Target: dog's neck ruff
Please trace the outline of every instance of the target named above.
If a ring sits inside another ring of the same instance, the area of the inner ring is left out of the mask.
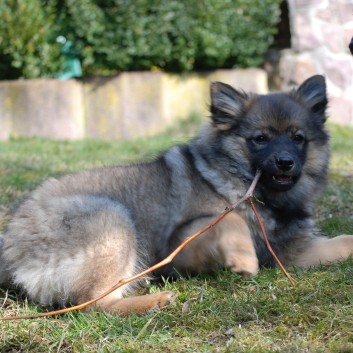
[[[239,189],[239,186],[234,184],[230,178],[227,178],[223,171],[218,169],[211,165],[209,161],[205,159],[205,158],[195,145],[190,145],[190,151],[193,157],[194,163],[196,168],[205,180],[214,187],[218,194],[220,194],[223,198],[227,199],[229,203],[235,202],[242,196],[245,189]]]

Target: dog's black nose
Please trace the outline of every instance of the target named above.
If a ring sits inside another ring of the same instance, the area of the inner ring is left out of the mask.
[[[294,161],[290,154],[287,152],[283,152],[277,157],[276,158],[276,164],[279,170],[280,170],[284,172],[289,171],[293,168],[294,164]]]
[[[353,39],[352,37],[350,44],[349,43],[349,48],[353,56]]]

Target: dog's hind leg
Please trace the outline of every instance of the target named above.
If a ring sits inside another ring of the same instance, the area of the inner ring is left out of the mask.
[[[233,212],[226,217],[187,246],[182,251],[175,259],[172,265],[178,270],[196,272],[206,271],[219,266],[225,266],[229,268],[234,272],[244,275],[256,275],[258,271],[258,261],[256,253],[249,229],[244,220],[237,214]],[[188,236],[199,230],[210,222],[215,218],[204,217],[194,221],[190,224],[184,227],[177,235],[178,242],[182,241]],[[177,240],[172,240],[171,247],[175,247]]]
[[[139,266],[136,266],[136,255],[133,250],[124,254],[118,253],[119,249],[114,249],[113,242],[107,242],[110,249],[108,253],[101,252],[100,247],[96,245],[94,253],[92,258],[85,262],[75,284],[72,289],[74,296],[74,303],[81,304],[90,300],[98,297],[108,290],[120,280],[135,275],[139,270]],[[168,291],[138,296],[133,296],[139,286],[143,286],[142,280],[124,285],[97,302],[85,308],[85,312],[93,310],[100,310],[111,313],[116,313],[123,316],[127,315],[133,312],[139,314],[151,310],[160,308],[174,301],[174,293]],[[115,253],[110,256],[111,249]]]
[[[46,198],[40,203],[34,199],[25,204],[10,225],[6,234],[0,238],[3,243],[1,257],[10,273],[12,282],[24,289],[30,299],[45,305],[54,305],[81,304],[97,297],[105,292],[120,280],[134,275],[148,267],[151,255],[138,244],[136,228],[128,210],[121,204],[110,199],[93,195],[74,195],[69,196]],[[133,311],[138,313],[165,305],[173,299],[173,294],[169,292],[134,298],[124,298],[134,293],[139,285],[134,282],[120,288],[91,307],[121,314],[127,314]]]
[[[85,220],[85,225],[80,225],[82,231],[91,242],[85,246],[85,257],[77,274],[76,282],[72,288],[74,301],[79,304],[96,298],[108,290],[120,280],[135,275],[148,267],[148,254],[142,254],[136,239],[136,231],[132,221],[123,208],[119,209],[116,205],[112,206],[108,204],[100,208],[90,220]],[[100,310],[121,315],[127,315],[133,312],[139,314],[151,310],[160,308],[174,301],[174,293],[168,291],[138,296],[132,296],[138,287],[145,284],[145,280],[139,280],[123,286],[92,305],[86,307],[85,311]]]
[[[90,305],[84,309],[84,312],[88,312],[92,310],[102,310],[109,313],[116,313],[122,316],[126,316],[132,313],[141,314],[148,311],[161,308],[172,303],[175,299],[175,293],[170,291],[166,291],[138,296],[122,297],[121,293],[117,289],[117,293],[114,292],[106,297],[99,301],[95,304]],[[88,298],[84,298],[80,298],[80,302],[85,302]]]
[[[332,238],[316,237],[305,243],[305,248],[302,247],[302,244],[298,243],[298,249],[294,256],[292,255],[290,260],[284,261],[285,265],[289,266],[291,265],[301,267],[308,267],[331,263],[353,256],[353,235],[343,235]]]

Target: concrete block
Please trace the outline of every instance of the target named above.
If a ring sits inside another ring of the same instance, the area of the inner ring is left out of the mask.
[[[6,137],[10,133],[21,136],[31,136],[64,139],[75,139],[82,138],[84,133],[84,118],[82,108],[82,94],[80,82],[73,80],[64,81],[54,80],[21,80],[17,81],[6,81],[0,82],[0,96],[5,104],[0,105],[1,135]]]
[[[229,84],[234,87],[243,89],[245,91],[249,91],[254,93],[263,94],[268,93],[268,88],[267,75],[265,71],[261,69],[253,68],[248,69],[224,70],[218,70],[214,71],[208,75],[208,81],[220,81]]]
[[[161,131],[163,120],[161,107],[162,105],[162,95],[163,77],[161,73],[143,72],[133,72],[131,73],[125,73],[112,77],[93,78],[84,80],[84,92],[85,98],[84,103],[86,115],[86,136],[98,138],[118,138],[127,139],[141,136],[152,135]]]
[[[12,111],[14,104],[13,100],[11,97],[10,86],[5,83],[7,82],[0,82],[0,136],[0,140],[4,140],[9,138],[12,132]]]
[[[162,115],[167,126],[171,126],[176,120],[184,119],[193,114],[202,115],[207,114],[209,102],[209,84],[206,75],[198,74],[186,74],[182,75],[172,74],[163,74],[162,107]]]

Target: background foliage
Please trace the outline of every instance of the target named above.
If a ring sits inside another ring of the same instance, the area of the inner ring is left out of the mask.
[[[168,71],[208,70],[217,68],[246,67],[257,66],[262,63],[264,53],[272,41],[280,14],[279,8],[280,0],[138,0],[131,1],[120,0],[2,0],[0,4],[0,79],[51,77],[61,68],[60,44],[55,41],[59,34],[73,41],[80,54],[84,75],[111,74],[121,71],[161,69]]]

